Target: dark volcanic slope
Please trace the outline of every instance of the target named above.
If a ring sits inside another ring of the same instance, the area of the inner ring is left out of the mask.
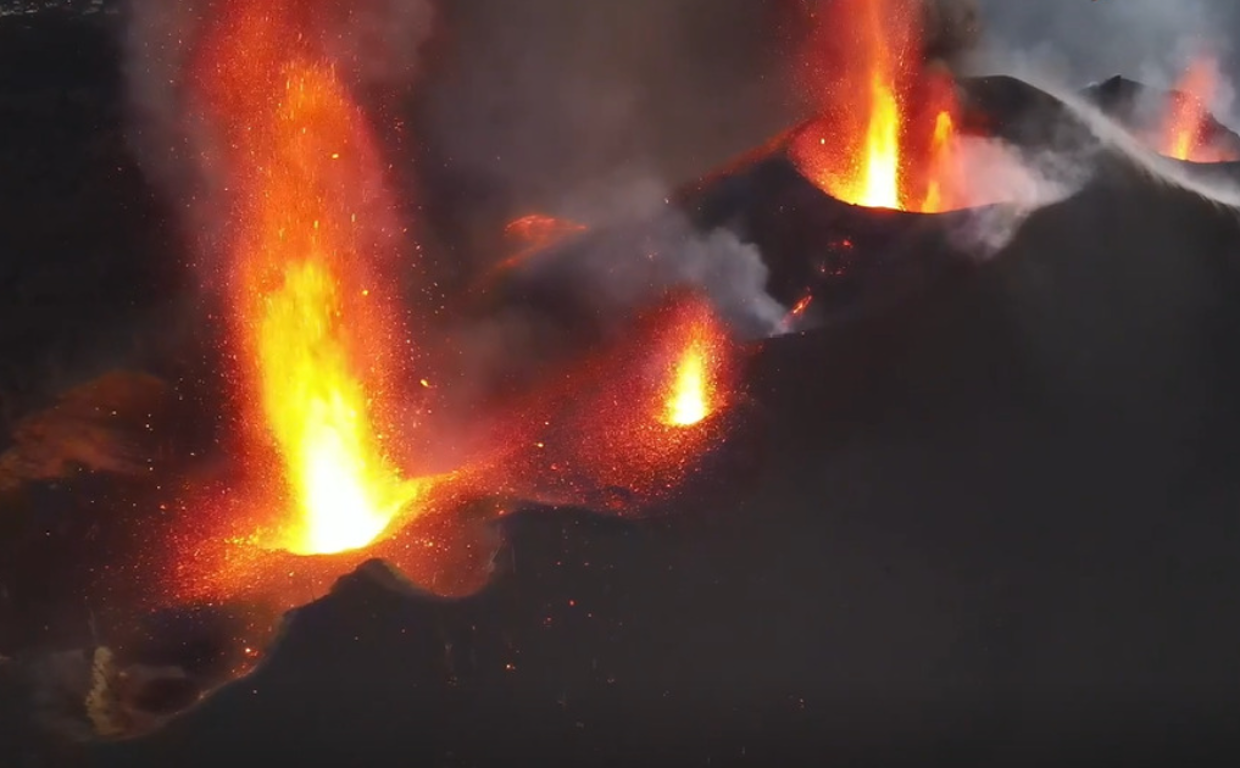
[[[98,766],[216,765],[269,752],[289,761],[471,765],[562,764],[792,765],[855,764],[1047,765],[1214,757],[1230,765],[1240,753],[1231,725],[1240,714],[1240,559],[1233,435],[1240,424],[1236,264],[1240,233],[1234,213],[1119,169],[1074,198],[1037,213],[995,262],[940,283],[915,302],[861,325],[772,341],[755,362],[751,382],[768,420],[764,474],[755,484],[734,485],[734,501],[634,526],[560,513],[532,514],[510,522],[514,567],[483,594],[453,604],[403,597],[357,583],[302,611],[269,666],[153,738],[97,750]]]

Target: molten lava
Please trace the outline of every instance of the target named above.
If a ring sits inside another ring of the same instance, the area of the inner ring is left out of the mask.
[[[695,335],[681,355],[675,367],[671,394],[668,399],[665,417],[667,423],[673,426],[691,426],[705,419],[710,413],[710,396],[708,379],[709,357],[710,353],[703,341]]]
[[[291,0],[269,3],[233,2],[200,63],[201,89],[217,130],[229,142],[225,163],[234,185],[235,234],[231,242],[231,324],[241,367],[237,382],[249,433],[246,456],[266,468],[260,502],[287,511],[257,539],[260,544],[302,554],[329,554],[361,548],[383,535],[418,494],[420,485],[402,477],[384,442],[398,416],[390,382],[400,327],[393,297],[383,294],[382,266],[394,212],[365,119],[333,67],[315,51]]]
[[[855,200],[858,205],[873,207],[900,208],[900,191],[899,187],[901,114],[893,80],[881,59],[871,76],[870,91],[870,114],[860,171],[836,180],[834,188],[837,197],[847,200]]]
[[[227,478],[200,479],[182,494],[182,521],[162,583],[180,600],[274,599],[284,609],[326,589],[339,574],[373,556],[387,559],[419,584],[440,594],[464,594],[486,583],[499,542],[492,521],[512,498],[539,503],[564,499],[613,512],[665,496],[694,470],[702,454],[720,442],[723,412],[735,397],[732,341],[708,303],[696,297],[674,296],[596,353],[553,372],[531,393],[509,392],[478,410],[468,392],[449,402],[412,364],[466,354],[466,350],[436,348],[425,324],[409,335],[394,280],[408,265],[400,236],[404,231],[367,118],[351,95],[347,63],[331,56],[337,30],[323,28],[316,10],[329,5],[301,0],[222,0],[194,58],[192,99],[208,140],[201,146],[203,168],[224,175],[209,211],[228,215],[218,233],[225,267],[225,309],[240,427]],[[529,216],[509,233],[527,245],[543,245],[582,228],[577,224]],[[455,421],[422,418],[452,402]],[[433,465],[420,456],[437,444],[446,448]]]
[[[921,5],[915,0],[838,0],[827,7],[829,16],[819,26],[832,37],[817,40],[817,45],[845,49],[840,62],[811,84],[824,98],[822,115],[795,138],[792,153],[803,174],[837,199],[861,206],[935,212],[950,206],[951,200],[943,183],[947,171],[942,160],[955,137],[952,113],[955,107],[951,87],[925,71],[920,60]],[[852,37],[839,37],[840,30],[851,31]]]
[[[921,210],[927,213],[934,213],[942,210],[942,180],[949,171],[948,167],[951,162],[951,141],[953,134],[953,123],[950,112],[942,111],[937,115],[932,142],[932,168]]]
[[[522,489],[518,493],[550,503],[577,504],[623,512],[662,499],[677,490],[698,465],[702,455],[722,442],[731,420],[727,413],[742,396],[737,380],[740,351],[725,324],[715,315],[710,303],[695,294],[676,292],[647,312],[597,354],[566,371],[558,384],[537,392],[537,402],[527,408],[525,440],[538,448],[521,456],[521,464],[509,465],[510,479]]]
[[[1236,159],[1235,154],[1213,147],[1210,138],[1210,117],[1207,106],[1214,97],[1217,86],[1217,66],[1213,59],[1204,57],[1194,60],[1171,96],[1168,113],[1157,143],[1160,152],[1177,159],[1201,162],[1216,162]]]

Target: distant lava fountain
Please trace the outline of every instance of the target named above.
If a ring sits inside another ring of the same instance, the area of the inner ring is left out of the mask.
[[[258,544],[299,554],[330,554],[363,548],[384,534],[418,496],[423,484],[402,477],[386,443],[397,416],[392,382],[401,348],[395,298],[384,291],[383,260],[392,254],[397,226],[378,157],[363,116],[333,66],[314,50],[313,37],[298,29],[299,10],[293,0],[232,3],[224,11],[226,20],[208,40],[198,69],[200,93],[227,148],[223,158],[233,189],[229,308],[239,368],[236,382],[249,439],[243,452],[251,467],[262,467],[260,503],[286,512],[255,539]]]
[[[712,393],[710,387],[709,376],[712,369],[711,362],[712,351],[707,340],[695,329],[675,364],[665,417],[666,423],[675,426],[693,426],[709,416]]]
[[[927,73],[920,55],[921,3],[914,0],[835,0],[824,12],[830,16],[818,24],[820,34],[810,57],[819,57],[821,48],[845,49],[837,65],[815,70],[808,86],[822,97],[822,114],[796,138],[792,152],[803,174],[835,198],[860,206],[930,212],[937,212],[954,206],[946,166],[955,136],[953,114],[956,108],[952,85],[946,75]]]
[[[1220,162],[1238,159],[1234,153],[1215,147],[1212,141],[1214,129],[1207,106],[1216,94],[1218,72],[1216,62],[1210,57],[1202,56],[1193,61],[1170,97],[1167,112],[1160,135],[1154,140],[1161,153],[1177,159],[1198,162]]]

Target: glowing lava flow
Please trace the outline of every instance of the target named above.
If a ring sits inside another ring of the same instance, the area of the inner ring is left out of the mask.
[[[934,160],[954,138],[949,89],[937,89],[918,61],[920,4],[907,0],[839,0],[829,6],[830,20],[820,26],[833,36],[822,44],[835,48],[842,43],[847,50],[838,70],[831,73],[828,84],[813,84],[826,95],[824,114],[795,139],[792,152],[803,174],[835,198],[860,206],[933,212],[943,210],[950,202],[941,180],[943,166]],[[853,38],[840,37],[840,30],[853,30]]]
[[[287,510],[257,541],[298,554],[330,554],[363,548],[383,535],[420,492],[419,484],[402,478],[382,441],[396,414],[388,384],[398,325],[391,296],[381,296],[378,263],[395,228],[386,219],[394,208],[384,194],[381,166],[361,113],[335,71],[298,30],[296,4],[283,0],[269,3],[232,3],[229,19],[207,50],[203,90],[219,129],[230,143],[229,170],[238,194],[234,202],[237,230],[232,244],[231,319],[241,363],[239,383],[250,433],[250,462],[266,466],[264,503]]]

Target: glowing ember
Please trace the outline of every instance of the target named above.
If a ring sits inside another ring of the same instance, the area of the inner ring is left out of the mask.
[[[945,171],[934,158],[945,154],[955,136],[951,114],[953,97],[950,88],[936,88],[935,78],[922,71],[919,59],[920,4],[911,0],[839,0],[828,7],[833,17],[821,26],[837,35],[840,30],[852,30],[856,36],[845,41],[835,37],[825,43],[832,46],[848,41],[846,58],[826,83],[814,83],[826,98],[823,115],[797,138],[792,151],[802,172],[829,194],[848,203],[870,207],[935,212],[943,209],[946,201],[941,177]]]
[[[301,554],[335,553],[364,547],[382,535],[418,493],[419,485],[401,478],[381,439],[395,416],[385,371],[397,346],[393,329],[397,327],[392,301],[374,289],[382,284],[372,273],[386,245],[384,216],[394,210],[390,200],[368,202],[383,189],[381,167],[361,114],[331,66],[319,62],[292,24],[289,3],[234,5],[234,25],[226,25],[207,59],[204,88],[220,129],[231,141],[238,230],[233,244],[232,321],[242,365],[239,383],[250,430],[252,456],[268,456],[269,476],[262,479],[267,502],[287,509],[287,515],[259,543]]]
[[[1170,110],[1157,143],[1160,152],[1177,159],[1201,162],[1214,162],[1237,159],[1232,154],[1212,147],[1208,134],[1209,126],[1209,115],[1207,106],[1214,97],[1217,84],[1217,66],[1212,58],[1204,57],[1195,60],[1188,69],[1171,98]]]

